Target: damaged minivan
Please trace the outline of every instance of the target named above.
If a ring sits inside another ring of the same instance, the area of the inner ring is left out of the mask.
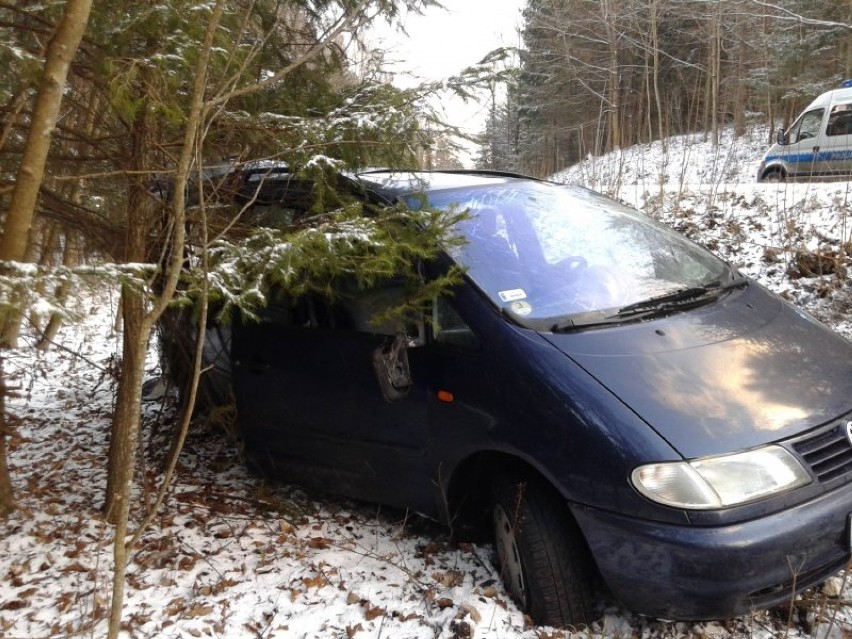
[[[633,612],[661,618],[691,620],[726,618],[778,603],[834,574],[849,562],[852,537],[852,345],[704,249],[643,214],[589,190],[503,173],[370,171],[351,178],[354,191],[376,203],[468,212],[456,231],[466,239],[420,267],[424,278],[436,278],[460,264],[465,277],[403,332],[368,320],[378,308],[399,303],[402,288],[391,278],[369,290],[328,299],[311,295],[270,304],[256,322],[236,322],[227,348],[242,440],[250,462],[269,476],[421,513],[461,532],[484,527],[492,538],[508,592],[538,623],[563,626],[594,620],[602,586]]]

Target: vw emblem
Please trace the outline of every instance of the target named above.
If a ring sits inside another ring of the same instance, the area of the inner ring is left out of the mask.
[[[849,443],[852,444],[852,420],[850,420],[846,422],[845,427],[847,439],[851,442]]]

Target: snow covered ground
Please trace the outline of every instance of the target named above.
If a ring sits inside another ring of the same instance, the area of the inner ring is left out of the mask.
[[[212,428],[191,437],[164,508],[131,556],[124,620],[127,637],[453,638],[457,637],[542,639],[569,636],[568,632],[532,626],[509,600],[495,570],[490,546],[452,545],[444,529],[402,512],[264,482],[245,471],[229,443]],[[11,440],[11,469],[21,510],[0,526],[0,638],[104,636],[110,591],[112,531],[99,514],[104,495],[107,443],[119,341],[113,327],[116,299],[104,294],[81,301],[82,326],[63,329],[59,347],[40,353],[27,345],[11,353],[3,365],[18,396],[12,403],[18,435]],[[683,139],[645,147],[587,162],[559,177],[567,181],[579,180],[640,207],[739,265],[746,272],[852,339],[852,290],[846,277],[852,245],[852,183],[759,185],[752,182],[764,140],[727,140],[717,148]],[[821,639],[841,639],[852,634],[852,586],[841,573],[817,592],[808,592],[793,605],[713,624],[672,624],[638,618],[612,604],[589,635],[608,637],[750,639],[815,636]],[[153,401],[144,406],[140,500],[153,498],[173,412]],[[150,376],[158,372],[152,357]]]

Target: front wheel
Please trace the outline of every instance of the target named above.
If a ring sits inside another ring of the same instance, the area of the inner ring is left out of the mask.
[[[779,169],[774,169],[763,175],[760,181],[766,183],[778,183],[786,181],[786,175],[784,171]]]
[[[536,623],[560,627],[584,625],[593,620],[595,580],[595,571],[591,557],[582,534],[563,500],[551,490],[535,481],[519,481],[509,478],[501,478],[495,483],[492,493],[492,511],[494,538],[502,578],[510,593],[524,611],[529,613]]]

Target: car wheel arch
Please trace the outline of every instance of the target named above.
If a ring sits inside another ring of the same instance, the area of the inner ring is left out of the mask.
[[[787,180],[787,171],[781,166],[771,166],[764,170],[760,178],[759,182],[782,182]]]
[[[454,538],[483,542],[495,542],[495,552],[499,553],[499,540],[495,539],[494,521],[495,509],[495,495],[504,495],[515,486],[519,497],[529,491],[529,498],[541,504],[564,504],[564,515],[560,517],[565,523],[552,530],[574,531],[570,538],[574,540],[573,544],[562,544],[563,548],[572,547],[571,555],[586,567],[578,572],[586,577],[569,587],[570,579],[563,583],[561,591],[572,590],[576,597],[586,598],[586,603],[580,607],[583,611],[578,618],[587,618],[594,606],[592,602],[597,595],[606,596],[607,588],[598,570],[584,534],[570,509],[568,499],[541,470],[520,456],[498,451],[481,451],[466,458],[456,467],[448,483],[445,501]],[[538,597],[534,603],[519,601],[513,593],[520,606],[537,617],[539,622],[562,625],[570,622],[570,616],[554,611],[564,609],[564,601],[555,607],[542,604]],[[551,537],[557,543],[569,539],[568,535],[556,535],[559,539]],[[507,588],[511,588],[503,574],[504,566],[500,571]],[[553,508],[547,508],[550,513],[557,513]],[[575,594],[587,589],[585,595]],[[561,519],[558,515],[552,514],[553,519]],[[530,567],[524,563],[524,572]]]
[[[556,484],[545,471],[539,468],[533,463],[517,453],[495,450],[482,450],[471,454],[457,463],[447,481],[442,482],[443,517],[455,536],[462,538],[477,536],[477,529],[483,526],[489,516],[488,504],[494,479],[499,476],[508,476],[523,480],[531,480],[547,486],[565,501],[567,510],[570,496],[557,488]]]

